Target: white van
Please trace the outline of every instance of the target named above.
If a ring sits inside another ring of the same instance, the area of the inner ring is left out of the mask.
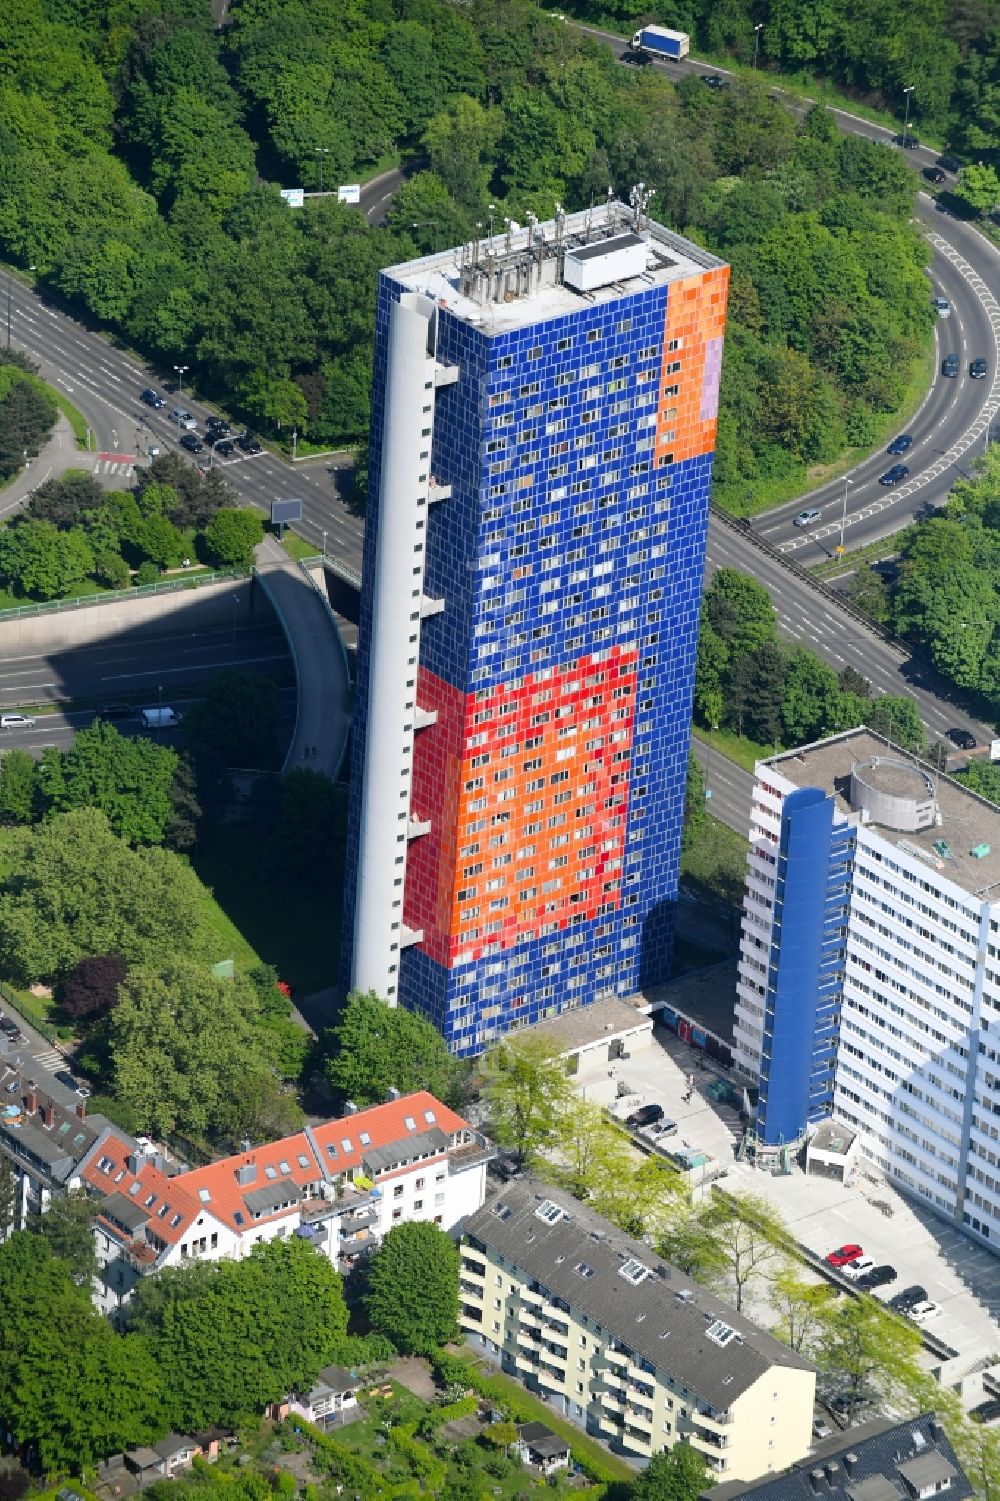
[[[182,720],[182,716],[170,707],[159,707],[140,710],[140,720],[143,729],[153,729],[178,726]]]

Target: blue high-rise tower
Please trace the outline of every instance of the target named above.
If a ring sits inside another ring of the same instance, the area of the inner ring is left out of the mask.
[[[646,218],[642,208],[612,204],[386,270],[380,280],[344,927],[345,980],[431,1016],[456,1052],[471,1055],[505,1031],[607,995],[624,994],[667,975],[677,888],[700,600],[729,267]]]

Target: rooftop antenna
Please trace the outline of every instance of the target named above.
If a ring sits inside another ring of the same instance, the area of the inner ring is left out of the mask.
[[[557,246],[562,246],[565,216],[565,212],[561,203],[557,201],[555,205],[555,214],[556,242]]]
[[[613,185],[609,185],[607,189],[607,204],[608,220],[613,231],[617,226],[617,213],[615,205],[615,194]]]
[[[483,227],[482,221],[477,221],[475,226],[476,232],[474,240],[474,244],[473,263],[474,267],[478,267],[480,255],[480,238]]]
[[[635,231],[639,232],[643,226],[643,215],[646,211],[650,200],[654,195],[655,189],[647,190],[644,182],[639,182],[632,187],[629,197],[629,201],[633,210]]]
[[[594,202],[592,194],[586,222],[585,243],[589,243],[591,238],[593,217]]]
[[[488,207],[489,217],[489,226],[490,248],[492,251],[492,241],[494,233],[494,226],[495,204],[491,202]]]
[[[508,217],[504,220],[506,228],[505,250],[508,255],[511,253],[512,245],[512,227],[513,221]]]

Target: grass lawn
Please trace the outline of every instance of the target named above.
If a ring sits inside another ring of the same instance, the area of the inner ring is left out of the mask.
[[[693,731],[695,738],[752,774],[755,769],[755,762],[773,755],[776,751],[774,745],[764,745],[726,729],[709,730],[698,726]]]
[[[293,531],[286,529],[282,544],[292,558],[298,560],[309,558],[314,558],[320,555],[321,549],[317,548],[316,544],[308,541],[298,535]]]
[[[274,964],[298,996],[335,984],[338,970],[341,899],[340,885],[328,878],[310,890],[284,885],[279,872],[269,865],[254,829],[244,825],[228,825],[212,831],[199,847],[193,864],[202,881],[214,892],[220,917],[245,954],[258,953],[263,961]],[[231,947],[220,951],[220,958],[233,953],[241,968],[240,951]]]
[[[700,829],[692,846],[683,852],[681,862],[681,876],[694,886],[727,902],[738,904],[742,901],[745,879],[748,842],[746,837],[709,815]]]

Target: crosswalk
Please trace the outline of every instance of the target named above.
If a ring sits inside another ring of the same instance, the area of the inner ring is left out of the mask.
[[[65,1055],[58,1049],[54,1047],[33,1055],[34,1061],[45,1069],[52,1071],[66,1066]]]
[[[122,454],[115,452],[103,452],[98,454],[95,463],[93,473],[97,475],[103,474],[107,475],[116,474],[123,477],[129,473],[135,464],[135,454]]]

